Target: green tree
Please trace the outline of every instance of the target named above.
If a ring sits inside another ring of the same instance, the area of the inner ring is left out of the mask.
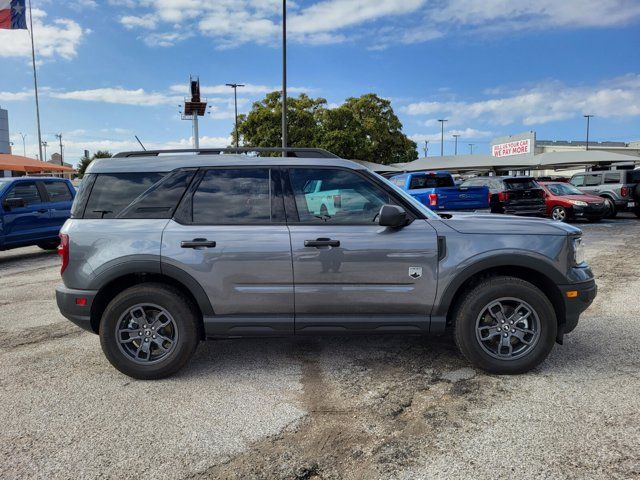
[[[373,94],[367,94],[357,98],[349,98],[341,105],[335,108],[328,108],[325,98],[313,98],[302,94],[288,99],[288,144],[293,147],[316,147],[326,149],[344,158],[365,160],[384,164],[411,161],[417,158],[417,145],[402,133],[402,125],[392,108],[390,102]],[[262,101],[254,103],[250,112],[246,115],[239,116],[239,133],[244,146],[263,147],[281,146],[281,92],[268,93]]]
[[[98,151],[90,157],[83,156],[80,160],[77,171],[78,171],[78,175],[81,179],[83,177],[86,169],[94,159],[99,158],[111,158],[112,154],[108,151]]]

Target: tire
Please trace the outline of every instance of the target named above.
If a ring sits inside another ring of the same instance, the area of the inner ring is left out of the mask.
[[[565,222],[568,220],[569,216],[567,211],[564,207],[560,206],[555,206],[552,210],[550,215],[551,219],[556,221]]]
[[[199,341],[199,320],[194,306],[179,290],[167,285],[156,283],[147,283],[134,286],[118,294],[108,305],[103,314],[99,329],[100,340],[103,352],[111,364],[121,372],[133,378],[147,380],[168,377],[184,367],[193,355]],[[119,343],[118,337],[126,341]]]
[[[605,214],[605,218],[611,218],[611,219],[616,217],[618,212],[614,202],[610,199],[606,197],[602,197],[604,198],[607,209],[606,213]]]
[[[56,250],[58,248],[59,244],[59,239],[55,240],[53,240],[45,242],[38,243],[37,246],[42,249],[48,251]]]
[[[529,371],[544,361],[554,346],[557,333],[557,320],[554,309],[546,295],[532,284],[516,277],[500,276],[486,279],[469,291],[458,305],[453,316],[455,341],[463,356],[476,367],[494,374],[517,374]],[[491,307],[495,310],[505,312],[503,324],[487,312],[487,307],[500,302],[502,309]],[[526,321],[519,321],[512,316],[515,310],[522,314],[529,310],[531,311]],[[503,335],[509,335],[504,341],[512,347],[503,346]],[[518,335],[531,344],[529,346],[519,340]],[[510,305],[524,305],[512,310]],[[538,332],[533,335],[523,331]],[[512,318],[515,325],[508,324]],[[485,341],[481,340],[481,336],[486,336]],[[501,330],[496,327],[502,325]]]

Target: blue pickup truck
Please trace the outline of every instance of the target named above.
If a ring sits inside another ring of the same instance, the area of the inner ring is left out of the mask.
[[[445,172],[412,172],[391,177],[389,180],[406,191],[426,206],[435,211],[488,210],[489,206],[489,190],[486,186],[474,187],[457,187],[451,173]]]
[[[50,177],[18,177],[14,178],[0,178],[0,250],[6,250],[25,246],[36,245],[45,250],[52,250],[57,248],[59,230],[69,217],[73,200],[75,196],[75,189],[69,180]]]

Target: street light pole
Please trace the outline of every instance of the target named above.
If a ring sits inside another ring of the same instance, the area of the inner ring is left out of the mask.
[[[60,165],[63,166],[64,166],[63,155],[63,153],[62,134],[63,133],[60,133],[55,135],[55,137],[59,140],[60,154]]]
[[[470,149],[470,153],[471,155],[473,154],[473,150],[474,144],[470,143],[471,144],[468,144]]]
[[[457,149],[458,141],[458,137],[460,137],[460,135],[458,134],[454,134],[451,136],[453,136],[455,140],[454,155],[457,155]]]
[[[441,124],[441,156],[443,156],[444,148],[444,123],[448,121],[447,119],[438,119],[438,123],[439,121]]]
[[[26,142],[25,137],[26,139],[27,134],[23,134],[22,132],[19,132],[19,134],[22,138],[23,144],[23,156],[27,157],[26,156]]]
[[[286,0],[283,0],[282,5],[283,12],[282,31],[282,69],[283,67],[282,76],[282,148],[283,146],[282,156],[286,157],[287,155],[285,150],[288,144],[287,131],[287,56],[286,33]]]
[[[588,152],[589,148],[589,137],[590,119],[595,115],[589,114],[583,115],[587,120],[586,131],[586,149]]]
[[[244,84],[228,83],[225,85],[233,88],[234,92],[234,96],[235,118],[235,134],[236,146],[238,149],[239,145],[238,124],[237,96],[237,88],[246,86]]]
[[[425,140],[424,150],[424,154],[425,158],[428,157],[428,145],[429,141],[427,140]]]
[[[42,141],[41,144],[42,147],[44,147],[44,159],[41,158],[40,160],[42,161],[46,161],[47,154],[47,150],[48,142],[46,141]]]

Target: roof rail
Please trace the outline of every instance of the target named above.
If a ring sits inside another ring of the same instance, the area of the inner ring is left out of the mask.
[[[114,158],[130,157],[157,156],[161,154],[176,154],[193,153],[199,155],[213,155],[247,153],[279,153],[286,152],[286,157],[317,158],[341,158],[336,155],[326,150],[320,148],[274,147],[231,147],[227,148],[213,148],[191,149],[148,150],[123,152],[117,153]]]

